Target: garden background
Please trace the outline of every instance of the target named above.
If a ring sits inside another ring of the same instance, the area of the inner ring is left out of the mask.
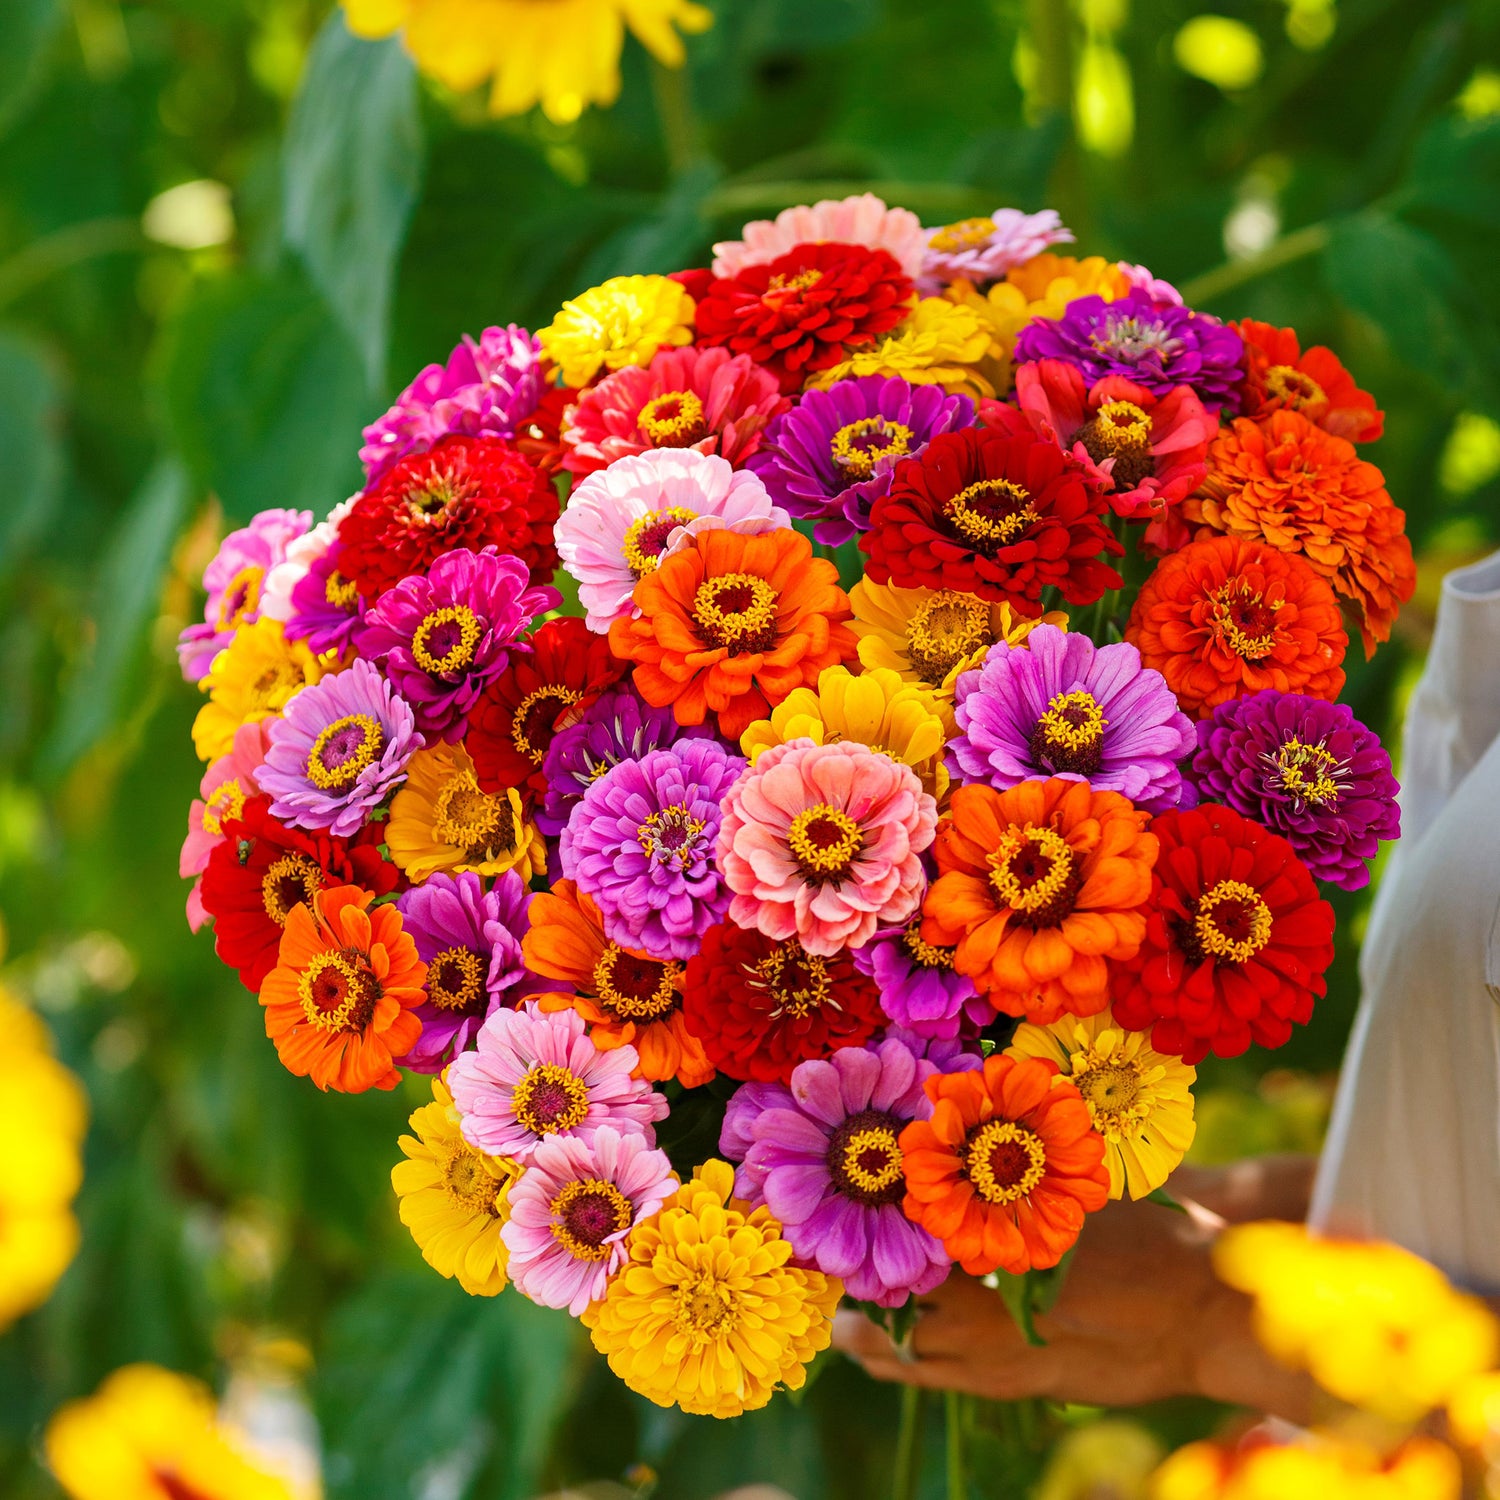
[[[39,1006],[92,1098],[81,1252],[51,1302],[0,1337],[0,1493],[23,1500],[55,1494],[34,1455],[47,1413],[132,1359],[307,1391],[321,1431],[329,1497],[518,1500],[583,1480],[684,1500],[763,1480],[809,1500],[886,1494],[898,1396],[829,1355],[805,1396],[726,1424],[657,1411],[612,1379],[571,1320],[510,1295],[478,1301],[427,1270],[397,1217],[388,1175],[406,1114],[427,1092],[326,1097],[282,1069],[263,1035],[260,1008],[185,924],[176,857],[198,773],[188,732],[198,696],[178,678],[171,643],[201,606],[196,580],[220,533],[266,505],[327,509],[357,486],[359,431],[419,367],[492,322],[546,323],[561,298],[613,274],[704,263],[709,243],[788,204],[870,187],[935,223],[1005,205],[1059,208],[1085,252],[1143,262],[1218,315],[1262,318],[1334,347],[1389,414],[1373,457],[1407,516],[1422,576],[1393,647],[1352,669],[1346,700],[1393,743],[1403,696],[1420,664],[1442,570],[1500,541],[1500,66],[1500,5],[1380,0],[1224,0],[1205,18],[1194,0],[719,0],[681,75],[655,70],[631,41],[620,104],[571,124],[487,119],[481,97],[455,97],[418,80],[397,43],[355,42],[324,0],[2,0],[0,19],[0,903],[9,934],[4,977]],[[1281,1052],[1201,1068],[1199,1160],[1316,1146],[1356,997],[1363,897],[1340,897],[1340,955],[1314,1022]],[[971,1445],[974,1496],[1022,1495],[1044,1454],[1014,1466],[983,1431]],[[1224,1413],[1186,1403],[1131,1416],[1169,1444],[1209,1431]],[[1135,1438],[1076,1410],[1065,1421],[1121,1456]],[[1045,1500],[1085,1494],[1054,1463]],[[940,1408],[932,1407],[930,1482],[939,1485]]]

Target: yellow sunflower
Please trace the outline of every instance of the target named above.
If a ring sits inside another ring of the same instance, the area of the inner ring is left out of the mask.
[[[235,732],[242,724],[278,716],[289,699],[303,687],[316,682],[337,663],[332,654],[319,658],[301,641],[287,642],[280,622],[263,617],[237,631],[229,646],[218,654],[201,685],[210,698],[197,713],[192,732],[195,750],[201,760],[211,762],[231,750]]]
[[[551,324],[537,331],[544,355],[557,366],[566,385],[585,386],[602,368],[611,372],[627,366],[646,366],[661,348],[684,346],[692,341],[695,301],[678,282],[662,275],[617,276],[565,302]]]
[[[976,309],[937,296],[919,299],[906,319],[873,349],[855,351],[847,360],[819,373],[807,383],[813,388],[825,389],[838,380],[865,375],[899,376],[913,384],[941,384],[949,393],[964,393],[977,398],[995,395],[995,389],[979,370],[992,342],[986,318]]]

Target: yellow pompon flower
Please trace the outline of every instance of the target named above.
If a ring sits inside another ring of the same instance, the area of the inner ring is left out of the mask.
[[[1453,1440],[1463,1447],[1484,1453],[1494,1465],[1500,1461],[1500,1370],[1484,1372],[1464,1382],[1449,1398],[1447,1412],[1448,1430]]]
[[[1493,1367],[1500,1352],[1496,1321],[1481,1300],[1455,1290],[1438,1269],[1395,1244],[1316,1237],[1300,1225],[1270,1221],[1234,1226],[1214,1244],[1214,1267],[1223,1281],[1253,1297],[1256,1335],[1270,1354],[1291,1368],[1305,1368],[1328,1393],[1391,1421],[1414,1421],[1452,1397],[1471,1378]]]
[[[508,1215],[508,1192],[523,1170],[510,1159],[491,1157],[472,1148],[460,1133],[460,1118],[443,1076],[432,1078],[433,1102],[415,1109],[408,1121],[416,1136],[401,1136],[398,1143],[407,1159],[394,1165],[390,1179],[399,1199],[399,1214],[428,1264],[446,1278],[456,1278],[465,1291],[475,1296],[495,1296],[507,1286],[508,1252],[499,1235]]]
[[[551,324],[537,331],[544,354],[559,370],[566,385],[582,388],[603,368],[612,372],[627,366],[646,366],[661,348],[686,346],[693,338],[694,300],[678,282],[661,275],[616,276],[565,302]]]
[[[48,1464],[63,1489],[75,1500],[170,1500],[170,1496],[194,1500],[292,1500],[288,1482],[259,1465],[245,1447],[237,1431],[219,1420],[212,1394],[197,1382],[154,1365],[136,1364],[114,1371],[92,1396],[66,1404],[51,1419],[43,1439]]]
[[[1160,1466],[1165,1450],[1158,1437],[1137,1422],[1124,1417],[1104,1417],[1067,1431],[1054,1445],[1041,1478],[1031,1493],[1033,1500],[1142,1500],[1148,1478]]]
[[[471,871],[490,877],[515,868],[525,882],[546,872],[545,840],[534,823],[528,819],[518,790],[509,787],[491,796],[480,788],[473,761],[462,745],[440,744],[418,751],[408,764],[406,783],[393,799],[385,837],[391,860],[417,884],[435,872]]]
[[[192,732],[195,750],[201,760],[211,762],[231,750],[235,732],[242,724],[277,717],[293,695],[336,667],[336,655],[315,656],[302,640],[287,642],[280,622],[264,617],[239,629],[228,647],[218,653],[201,685],[210,698],[197,713]]]
[[[943,718],[931,690],[887,668],[870,669],[857,676],[840,664],[822,670],[816,688],[798,687],[772,710],[769,717],[751,724],[741,736],[741,749],[753,765],[762,751],[792,739],[807,738],[819,744],[853,740],[911,767],[929,793],[941,802],[947,792],[949,779],[942,757],[946,737]]]
[[[855,350],[848,359],[813,376],[807,383],[809,389],[825,389],[839,380],[866,375],[900,376],[912,384],[938,384],[951,394],[963,393],[976,398],[995,395],[995,390],[977,369],[991,342],[984,321],[973,309],[958,306],[940,297],[918,299],[908,317],[872,349]]]
[[[1085,1019],[1066,1015],[1050,1025],[1021,1024],[1006,1050],[1015,1057],[1033,1057],[1054,1063],[1072,1081],[1088,1104],[1094,1127],[1106,1139],[1111,1198],[1121,1199],[1128,1187],[1131,1199],[1140,1199],[1162,1186],[1181,1161],[1195,1134],[1192,1088],[1197,1070],[1177,1057],[1153,1050],[1147,1035],[1118,1028],[1108,1010]]]
[[[402,30],[404,43],[422,73],[457,91],[467,91],[492,78],[489,109],[497,117],[523,113],[538,104],[552,122],[571,123],[590,105],[611,106],[621,90],[619,64],[626,26],[663,65],[679,68],[686,56],[675,26],[692,35],[712,25],[712,12],[690,0],[421,0],[343,0],[350,31],[372,40]]]
[[[688,1413],[730,1417],[765,1406],[779,1385],[796,1390],[806,1381],[805,1364],[830,1341],[832,1316],[842,1292],[841,1280],[790,1265],[791,1248],[769,1210],[733,1197],[733,1169],[724,1161],[709,1158],[655,1215],[637,1226],[629,1238],[630,1260],[610,1282],[604,1297],[583,1313],[595,1344],[620,1380],[661,1407],[676,1405]]]

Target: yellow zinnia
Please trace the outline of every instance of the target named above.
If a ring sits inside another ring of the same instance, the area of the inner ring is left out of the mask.
[[[358,36],[377,39],[402,30],[404,43],[421,72],[460,92],[492,79],[489,108],[497,116],[519,115],[539,103],[550,120],[564,124],[575,120],[588,105],[612,105],[620,90],[619,63],[626,25],[660,63],[678,68],[686,56],[675,26],[690,34],[705,31],[712,22],[712,12],[690,0],[459,0],[343,0],[349,29]]]
[[[1197,1071],[1178,1057],[1153,1050],[1146,1034],[1122,1030],[1107,1011],[1087,1018],[1064,1016],[1050,1025],[1021,1024],[1007,1049],[1009,1055],[1036,1057],[1056,1064],[1079,1090],[1088,1105],[1094,1127],[1106,1139],[1111,1198],[1122,1198],[1127,1188],[1133,1200],[1159,1189],[1181,1161],[1194,1136],[1192,1087]]]
[[[630,1260],[611,1281],[605,1296],[582,1315],[596,1345],[625,1384],[660,1406],[678,1405],[688,1413],[730,1417],[765,1406],[778,1386],[799,1389],[806,1379],[805,1364],[830,1341],[832,1315],[843,1290],[840,1280],[791,1265],[791,1248],[769,1210],[733,1197],[733,1169],[724,1161],[710,1158],[651,1219],[639,1223],[629,1238]]]
[[[602,368],[612,372],[627,366],[646,366],[661,348],[686,346],[693,339],[694,300],[678,282],[661,275],[616,276],[564,303],[552,323],[537,332],[544,356],[557,366],[567,386],[586,386]]]
[[[195,752],[208,763],[229,752],[236,731],[242,724],[277,717],[289,699],[304,686],[317,682],[335,663],[335,656],[316,657],[303,641],[287,641],[280,622],[263,617],[237,631],[229,646],[218,653],[201,685],[210,698],[199,711],[192,729]]]
[[[428,1263],[444,1277],[455,1278],[471,1295],[494,1296],[507,1286],[508,1252],[499,1235],[508,1215],[508,1193],[522,1169],[510,1159],[491,1157],[474,1149],[461,1135],[459,1115],[442,1077],[432,1079],[433,1101],[413,1111],[409,1122],[416,1136],[401,1136],[398,1143],[407,1159],[392,1167],[392,1184],[399,1198],[399,1214]]]
[[[867,375],[899,376],[913,384],[941,384],[949,393],[962,393],[977,397],[993,396],[996,390],[978,369],[992,341],[985,321],[975,309],[938,297],[920,298],[907,318],[873,349],[855,351],[848,359],[812,377],[809,387],[823,389],[842,379]]]

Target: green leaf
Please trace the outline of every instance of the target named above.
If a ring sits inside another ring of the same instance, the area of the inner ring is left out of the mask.
[[[1397,195],[1403,209],[1415,208],[1435,210],[1486,229],[1500,229],[1500,116],[1467,121],[1457,114],[1444,114],[1426,130],[1416,145],[1406,177]]]
[[[1182,1214],[1187,1214],[1187,1208],[1167,1192],[1165,1188],[1159,1187],[1147,1195],[1145,1201],[1155,1203]]]
[[[0,578],[19,564],[44,531],[56,500],[63,467],[58,431],[60,419],[58,386],[47,363],[31,347],[8,333],[0,333],[0,450],[6,461],[6,502],[0,509]]]
[[[0,133],[22,111],[47,80],[46,58],[54,34],[66,17],[59,0],[5,0],[0,6]]]
[[[998,1293],[1026,1343],[1034,1347],[1042,1347],[1045,1343],[1034,1326],[1033,1306],[1027,1274],[1016,1275],[996,1270],[984,1278],[984,1284]]]

